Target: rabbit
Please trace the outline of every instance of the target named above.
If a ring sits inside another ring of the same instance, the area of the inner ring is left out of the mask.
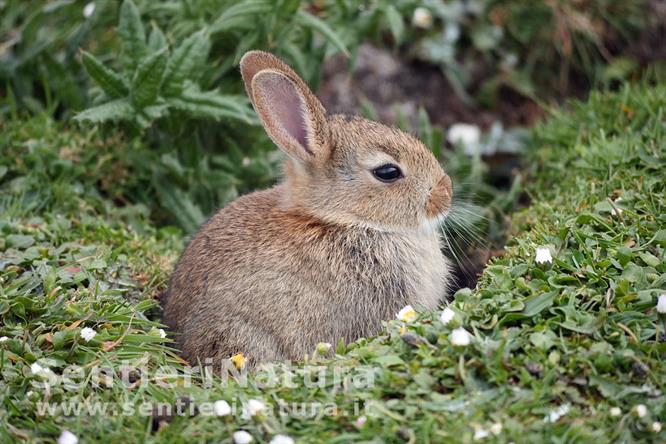
[[[239,197],[209,219],[191,239],[177,263],[166,294],[164,319],[184,357],[187,361],[223,360],[242,352],[251,365],[302,358],[321,342],[336,343],[341,340],[347,343],[379,333],[383,320],[392,319],[406,304],[422,310],[435,310],[446,294],[451,277],[450,263],[441,250],[439,226],[452,204],[452,182],[428,148],[416,138],[397,129],[356,116],[329,115],[303,80],[284,62],[267,52],[249,51],[241,59],[240,68],[246,91],[269,137],[286,154],[282,182],[271,188]]]

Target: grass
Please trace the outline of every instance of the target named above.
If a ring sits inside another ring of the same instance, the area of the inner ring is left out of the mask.
[[[617,93],[593,94],[586,103],[571,103],[536,129],[530,160],[532,207],[513,216],[513,235],[505,256],[491,262],[475,290],[460,290],[451,305],[458,315],[447,327],[439,321],[439,313],[424,313],[408,324],[390,320],[381,335],[338,348],[335,358],[310,357],[308,365],[274,369],[279,376],[290,375],[290,383],[275,384],[266,376],[226,381],[196,373],[188,384],[187,370],[161,334],[155,296],[162,290],[183,241],[174,230],[153,228],[141,207],[123,206],[114,198],[121,181],[102,182],[102,177],[126,171],[113,160],[115,151],[133,149],[125,142],[61,128],[45,119],[5,124],[0,167],[0,335],[8,338],[0,344],[1,441],[50,442],[69,429],[84,442],[229,442],[232,432],[244,428],[259,442],[267,442],[280,432],[303,442],[664,442],[666,432],[654,432],[654,422],[666,420],[666,334],[655,308],[658,295],[666,292],[666,201],[663,176],[666,146],[666,84],[626,86]],[[151,410],[157,404],[174,405],[185,399],[200,408],[198,414],[169,416]],[[67,414],[64,407],[109,402],[106,414]],[[239,407],[250,399],[261,399],[270,408],[246,420]],[[475,337],[467,347],[453,346],[449,336],[458,323]],[[228,416],[209,415],[205,402],[225,399],[236,409]],[[548,247],[553,263],[536,264],[536,247]],[[95,328],[97,336],[87,343],[79,335],[83,327]],[[39,415],[43,401],[57,403],[53,414]],[[108,385],[94,370],[108,366]],[[293,411],[303,402],[319,411]],[[53,371],[35,374],[35,362]],[[83,368],[73,379],[72,364]],[[645,416],[638,415],[637,405],[645,405]],[[123,404],[132,414],[117,414]]]

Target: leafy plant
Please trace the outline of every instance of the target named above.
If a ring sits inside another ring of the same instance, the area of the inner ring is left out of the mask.
[[[97,50],[105,51],[113,46],[106,30],[113,19],[113,2],[103,1],[90,2],[87,11],[81,2],[63,1],[26,0],[0,2],[0,116],[10,113],[17,116],[26,112],[46,112],[64,118],[68,118],[87,104],[86,77],[75,57],[80,47],[94,40]]]
[[[122,40],[122,62],[123,71],[119,73],[109,68],[93,55],[84,51],[82,55],[82,62],[87,72],[103,91],[96,101],[101,103],[78,114],[74,119],[85,122],[100,123],[111,121],[127,121],[140,129],[146,129],[157,119],[175,114],[182,114],[188,117],[219,119],[238,119],[252,124],[255,120],[247,99],[240,95],[224,95],[215,90],[201,91],[197,83],[198,77],[206,64],[210,43],[207,33],[203,30],[189,36],[170,54],[165,34],[155,25],[147,39],[137,8],[131,0],[125,0],[120,9],[118,32]]]

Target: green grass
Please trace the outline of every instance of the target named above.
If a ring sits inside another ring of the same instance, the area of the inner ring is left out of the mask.
[[[294,371],[291,384],[262,385],[253,377],[245,385],[213,379],[208,383],[197,376],[189,387],[177,356],[160,336],[155,297],[163,288],[182,241],[172,230],[152,228],[142,208],[118,205],[120,181],[100,182],[111,171],[121,175],[125,167],[114,162],[114,151],[132,149],[125,142],[64,130],[44,119],[5,124],[0,167],[0,335],[10,338],[0,344],[1,441],[24,440],[38,442],[56,439],[63,429],[71,430],[84,442],[229,442],[232,432],[242,428],[264,443],[280,432],[306,442],[471,442],[485,431],[490,434],[480,442],[664,442],[666,434],[652,431],[653,421],[666,422],[666,344],[663,325],[655,310],[658,295],[666,292],[666,203],[663,174],[666,161],[666,85],[625,87],[617,93],[595,94],[585,103],[572,103],[536,129],[531,158],[530,208],[514,216],[513,235],[505,257],[492,261],[475,290],[459,290],[451,306],[474,339],[468,347],[454,347],[450,341],[451,328],[438,321],[439,313],[422,314],[402,331],[400,322],[390,321],[380,336],[338,348],[335,359],[311,357],[310,375],[301,364]],[[236,406],[256,397],[274,408],[281,403],[318,403],[323,409],[314,417],[279,414],[277,407],[246,421],[239,411],[229,416],[177,416],[162,422],[148,415],[64,415],[37,416],[40,401],[109,402],[113,404],[172,403],[185,396],[196,404],[223,399]],[[32,385],[44,379],[29,368],[36,361],[60,375],[69,364],[84,366],[81,388],[71,389],[58,382],[48,390]],[[112,367],[116,375],[109,386],[94,387],[91,369],[98,365]],[[536,247],[549,247],[553,264],[535,264]],[[122,381],[121,362],[146,369],[143,373],[132,372],[128,386]],[[98,335],[87,344],[79,335],[82,327],[94,327]],[[336,368],[347,377],[346,384],[332,384],[332,373]],[[366,422],[358,425],[358,406],[367,407]],[[646,405],[647,414],[640,419],[634,412],[638,404]],[[166,377],[163,365],[182,375]],[[166,381],[181,381],[175,389],[163,386]],[[354,389],[353,381],[369,383]]]

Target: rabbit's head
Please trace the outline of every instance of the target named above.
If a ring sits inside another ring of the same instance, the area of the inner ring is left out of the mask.
[[[385,231],[408,231],[436,227],[451,205],[452,183],[428,148],[417,139],[399,130],[363,118],[338,115],[327,116],[324,107],[299,76],[283,62],[271,54],[259,51],[249,51],[240,62],[242,75],[248,95],[269,136],[289,156],[285,166],[286,191],[283,205],[332,223],[368,227]]]

